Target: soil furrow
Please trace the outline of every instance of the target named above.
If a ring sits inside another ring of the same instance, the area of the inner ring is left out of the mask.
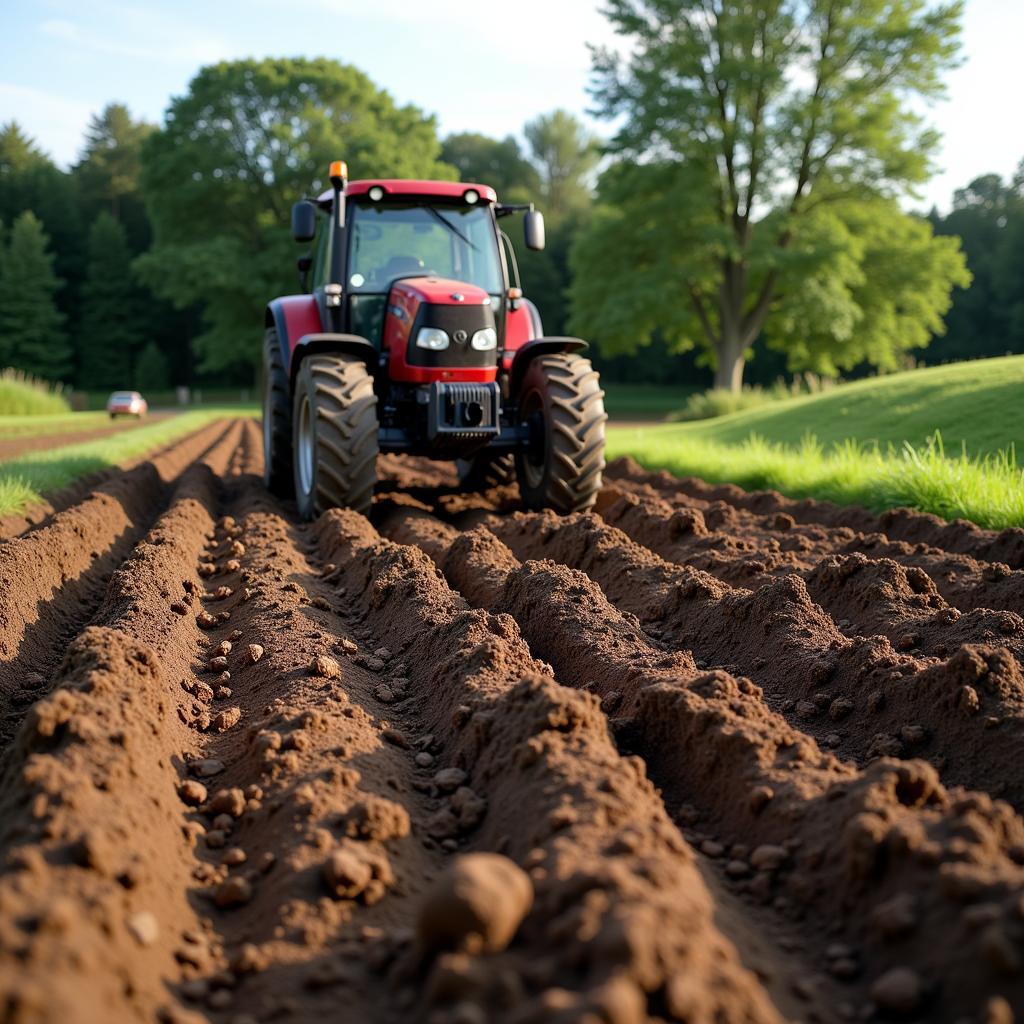
[[[168,988],[204,950],[205,925],[189,898],[192,833],[187,827],[176,792],[181,754],[193,745],[178,677],[187,676],[201,630],[188,605],[200,591],[195,578],[196,561],[212,521],[218,478],[228,457],[223,444],[209,462],[187,470],[170,507],[111,579],[98,625],[88,627],[71,645],[57,673],[53,692],[31,708],[10,750],[2,783],[0,847],[6,854],[6,871],[0,877],[0,989],[5,1022],[82,1022],[98,1020],[174,1020],[175,1004]]]
[[[14,540],[0,543],[0,710],[16,733],[0,764],[0,1023],[92,1024],[95,1020],[198,1024],[258,1024],[326,1018],[356,1021],[752,1024],[782,1020],[1010,1024],[1024,1000],[1024,822],[998,794],[1023,807],[1024,684],[1016,539],[897,513],[884,518],[654,476],[619,462],[595,515],[520,514],[515,486],[463,495],[451,466],[385,456],[374,519],[335,511],[308,525],[263,489],[258,425],[212,426],[103,483]]]
[[[357,595],[376,634],[409,660],[411,696],[440,739],[446,762],[465,773],[468,786],[486,801],[486,811],[471,840],[472,850],[497,850],[530,871],[535,900],[514,943],[501,955],[460,964],[461,984],[440,984],[448,967],[435,959],[426,988],[431,1001],[447,1007],[471,991],[473,1003],[495,988],[502,973],[517,978],[515,1003],[506,1015],[491,1004],[487,1019],[553,1020],[611,1019],[614,1013],[694,1020],[777,1020],[757,982],[741,968],[732,949],[712,925],[711,902],[688,847],[670,823],[639,762],[617,755],[595,698],[560,686],[539,673],[511,617],[470,610],[447,586],[423,551],[382,541],[363,518],[333,511],[321,519],[318,528],[323,556],[336,563],[347,594]]]
[[[731,588],[703,572],[669,563],[592,514],[563,517],[520,514],[486,521],[519,558],[550,558],[586,572],[621,610],[635,614],[648,632],[694,654],[698,667],[715,667],[750,677],[762,687],[770,703],[821,744],[862,764],[878,756],[924,756],[940,769],[948,785],[968,785],[1024,807],[1024,779],[1006,767],[1019,761],[1024,747],[1024,676],[1012,655],[998,647],[966,645],[946,661],[913,658],[897,653],[883,636],[852,640],[843,636],[829,616],[812,601],[800,577],[785,576],[754,592]]]
[[[812,599],[830,615],[844,634],[850,637],[882,634],[898,649],[922,656],[944,657],[965,643],[1005,646],[1020,662],[1024,659],[1024,618],[1013,612],[976,608],[965,613],[946,602],[930,576],[919,567],[907,567],[889,558],[873,558],[861,553],[831,554],[811,560],[804,556],[802,576]],[[755,590],[796,569],[791,560],[786,566],[778,541],[772,540],[764,557],[748,539],[751,531],[745,529],[739,539],[722,530],[709,531],[704,516],[696,509],[675,509],[659,499],[642,500],[635,494],[605,488],[597,509],[606,521],[667,560],[701,569],[728,584]]]
[[[936,516],[904,508],[898,508],[876,515],[859,506],[841,506],[825,501],[789,499],[774,491],[747,492],[732,484],[712,485],[693,477],[676,478],[665,472],[651,474],[628,457],[615,460],[606,468],[605,478],[612,481],[627,480],[644,483],[666,495],[679,494],[709,502],[725,502],[735,507],[762,515],[782,513],[791,516],[795,522],[833,527],[846,527],[861,533],[883,533],[890,539],[916,544],[921,543],[953,553],[965,554],[981,560],[1004,563],[1015,569],[1024,568],[1024,528],[1011,528],[1000,531],[984,530],[965,520],[946,521]]]
[[[429,551],[452,583],[494,611],[512,614],[536,655],[550,662],[559,678],[574,678],[601,697],[603,708],[624,718],[622,737],[651,767],[652,779],[693,824],[701,824],[704,849],[729,857],[726,874],[752,897],[790,912],[792,892],[800,896],[800,917],[822,934],[821,947],[844,947],[842,956],[823,954],[817,967],[859,982],[846,1002],[849,1013],[868,1004],[866,987],[902,965],[906,952],[869,930],[870,921],[883,912],[894,886],[922,905],[917,910],[948,932],[960,926],[961,898],[948,891],[936,900],[940,877],[960,870],[963,807],[984,816],[970,859],[974,864],[997,836],[1000,850],[982,874],[1003,878],[990,892],[1020,891],[1024,877],[1017,861],[1024,824],[1007,807],[979,794],[948,794],[926,763],[881,761],[861,774],[841,764],[766,708],[755,685],[720,672],[700,674],[690,660],[655,648],[633,620],[610,605],[599,588],[581,573],[550,561],[519,563],[498,539],[480,528],[464,534],[442,524],[407,514],[396,522],[395,533]],[[932,1019],[949,1019],[982,1007],[1001,970],[982,943],[929,958],[929,972],[920,979],[922,999],[932,998]],[[812,1000],[833,1007],[837,1002],[821,979],[806,970],[797,975],[802,991]],[[846,847],[851,838],[835,826],[843,821],[860,821],[859,844],[866,863],[857,863]],[[857,914],[844,914],[845,928],[837,927],[837,893],[856,893]],[[960,985],[972,977],[982,981],[971,993],[957,989],[950,1007],[944,986],[950,978]],[[998,919],[1015,930],[1011,899]],[[906,838],[907,850],[894,850],[894,833]],[[935,859],[917,857],[927,839]],[[928,938],[918,934],[918,963]],[[1006,986],[1006,998],[1022,994]]]
[[[55,516],[48,525],[0,546],[0,590],[5,596],[0,608],[0,745],[6,746],[29,705],[47,691],[49,677],[70,640],[90,621],[104,597],[109,578],[166,506],[175,479],[196,459],[203,458],[238,435],[239,426],[221,423],[202,430],[166,453],[101,486],[80,504]]]

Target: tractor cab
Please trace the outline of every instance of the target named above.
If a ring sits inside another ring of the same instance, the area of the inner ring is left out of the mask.
[[[333,504],[368,507],[377,451],[399,451],[457,460],[468,487],[501,469],[507,478],[523,459],[542,468],[528,480],[519,472],[521,490],[529,504],[557,506],[544,467],[556,442],[541,410],[530,405],[522,391],[531,364],[542,357],[532,376],[556,358],[589,369],[588,387],[600,408],[600,444],[586,446],[598,456],[589,458],[587,501],[560,499],[574,509],[593,502],[603,463],[603,407],[596,376],[578,353],[586,344],[575,338],[544,338],[536,308],[522,296],[514,252],[498,220],[522,211],[527,247],[544,248],[543,218],[531,205],[501,205],[493,189],[483,184],[376,178],[349,182],[343,162],[330,168],[331,188],[312,200],[300,200],[292,210],[292,231],[298,242],[312,243],[312,251],[298,259],[305,294],[278,298],[267,307],[265,350],[264,427],[268,485],[280,493],[295,491],[302,512],[309,514]],[[363,402],[357,433],[372,437],[373,452],[359,457],[359,481],[330,454],[342,444],[334,432],[350,414],[330,406],[327,395],[338,392],[343,377],[360,376]]]

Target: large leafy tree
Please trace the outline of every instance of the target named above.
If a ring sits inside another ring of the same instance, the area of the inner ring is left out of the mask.
[[[106,210],[96,218],[89,235],[87,273],[81,292],[80,315],[76,335],[79,363],[77,379],[79,387],[95,390],[125,388],[132,381],[133,358],[146,340],[146,323],[139,294],[132,276],[132,257],[124,227]]]
[[[7,243],[0,251],[0,366],[10,366],[53,381],[66,381],[71,371],[71,347],[63,327],[64,319],[56,304],[56,296],[61,284],[53,269],[53,258],[48,249],[49,241],[41,223],[29,210],[15,218]]]
[[[850,304],[871,296],[852,288],[837,308],[835,290],[824,289],[821,307],[811,308],[802,286],[809,280],[826,281],[826,268],[844,260],[848,283],[857,263],[867,276],[869,269],[850,241],[866,223],[864,210],[882,210],[890,228],[901,215],[891,203],[927,179],[937,137],[915,112],[916,100],[942,95],[942,73],[956,62],[961,4],[916,0],[609,0],[608,15],[629,46],[627,57],[606,49],[594,52],[595,97],[603,114],[621,123],[609,149],[618,159],[601,181],[602,212],[578,247],[573,295],[576,325],[602,339],[611,350],[630,351],[647,342],[657,328],[678,351],[699,345],[715,368],[717,386],[739,389],[748,353],[761,336],[785,344],[786,305],[796,303],[815,320],[840,313],[847,319],[833,328],[832,364],[843,367],[865,351],[887,366],[895,357],[891,348],[880,354],[880,334],[854,342],[855,334],[875,331],[870,304],[854,315]],[[937,259],[948,275],[928,292],[933,302],[917,312],[931,325],[963,271],[955,259]],[[809,351],[805,332],[794,341],[794,365]],[[908,244],[912,228],[892,229],[888,241]],[[914,249],[928,252],[927,230]]]
[[[223,63],[203,69],[190,84],[188,92],[171,103],[164,128],[154,133],[143,146],[143,186],[155,234],[154,249],[139,259],[138,268],[150,286],[182,307],[201,303],[205,329],[195,340],[203,371],[248,374],[258,359],[263,306],[272,296],[295,289],[294,248],[288,229],[291,202],[323,187],[329,160],[346,159],[352,176],[453,177],[455,171],[439,161],[440,148],[433,119],[411,106],[399,106],[357,69],[329,60],[282,59]]]

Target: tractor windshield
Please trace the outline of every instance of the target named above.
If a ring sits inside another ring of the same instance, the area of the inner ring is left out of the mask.
[[[430,205],[411,203],[355,204],[350,208],[351,222],[350,228],[351,244],[348,267],[348,292],[353,293],[386,293],[395,279],[419,274],[440,276],[476,285],[494,296],[503,291],[496,232],[490,212],[485,206]]]

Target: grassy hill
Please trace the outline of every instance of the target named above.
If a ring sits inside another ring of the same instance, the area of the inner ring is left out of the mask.
[[[852,438],[862,443],[898,444],[907,441],[920,446],[936,429],[940,430],[948,451],[959,451],[963,441],[972,455],[995,451],[1014,443],[1024,455],[1024,356],[1013,356],[916,370],[842,385],[822,394],[799,398],[712,420],[687,423],[668,428],[734,445],[752,434],[774,442],[797,445],[806,434],[814,434],[824,445]]]
[[[903,504],[950,518],[963,517],[993,528],[1024,525],[1024,476],[1015,458],[1024,455],[1024,355],[917,370],[843,385],[827,393],[794,399],[712,420],[637,428],[609,428],[609,456],[629,454],[646,466],[752,488],[770,487],[795,497],[817,496],[844,503],[857,502],[879,509]]]

